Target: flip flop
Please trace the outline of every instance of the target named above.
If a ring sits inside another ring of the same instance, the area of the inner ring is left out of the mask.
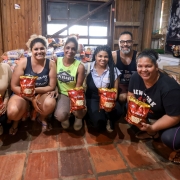
[[[43,132],[50,131],[52,128],[51,124],[46,122],[48,124],[44,124],[39,118],[36,118],[37,121],[40,125],[41,123],[42,129]]]
[[[15,127],[11,127],[9,130],[9,134],[11,135],[15,135],[17,133],[18,129],[18,127],[14,128]]]
[[[174,157],[169,158],[170,161],[176,164],[180,164],[180,152],[172,152],[174,155],[175,153]]]
[[[136,135],[135,135],[137,139],[141,140],[154,139],[158,139],[159,137],[159,135],[157,131],[154,135],[150,135],[148,132],[144,131],[138,131],[140,132],[136,133]]]

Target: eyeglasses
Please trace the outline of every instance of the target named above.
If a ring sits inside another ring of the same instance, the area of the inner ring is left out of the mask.
[[[124,45],[126,42],[126,44],[130,44],[134,41],[130,40],[126,40],[128,41],[120,40],[122,41],[119,41],[121,45]]]

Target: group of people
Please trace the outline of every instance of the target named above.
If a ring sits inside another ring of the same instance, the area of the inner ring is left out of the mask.
[[[91,62],[89,71],[85,71],[84,65],[79,61],[74,58],[78,48],[78,43],[76,37],[69,37],[65,43],[64,48],[64,58],[59,57],[54,61],[45,58],[47,46],[47,42],[44,36],[32,35],[27,44],[32,53],[32,57],[21,59],[15,68],[12,76],[9,65],[0,63],[0,83],[4,85],[0,87],[0,93],[4,101],[0,114],[0,131],[2,135],[3,123],[5,120],[13,121],[12,125],[9,131],[10,135],[15,135],[18,129],[18,123],[26,112],[29,107],[33,107],[38,113],[36,120],[42,125],[42,130],[47,131],[51,129],[51,126],[47,120],[50,114],[54,114],[55,119],[61,122],[62,127],[65,129],[69,128],[70,106],[70,99],[68,96],[68,90],[83,86],[84,80],[86,81],[86,87],[85,98],[87,108],[71,112],[75,116],[74,129],[78,131],[82,128],[82,120],[85,115],[92,126],[99,129],[106,128],[109,133],[113,131],[115,121],[119,119],[128,103],[128,97],[133,96],[141,101],[145,102],[151,106],[150,110],[147,116],[147,123],[141,123],[140,130],[135,136],[140,139],[155,138],[161,137],[163,143],[174,150],[171,160],[180,164],[180,137],[180,87],[175,80],[170,77],[159,70],[157,62],[158,54],[152,50],[145,50],[139,53],[133,50],[133,38],[132,33],[125,31],[120,34],[119,41],[119,50],[112,52],[109,46],[106,45],[98,46],[95,51]],[[98,88],[114,88],[117,90],[115,107],[110,113],[98,108],[100,100],[98,92]],[[33,97],[29,98],[21,95],[20,81],[18,77],[23,76],[38,76],[35,87],[35,92]]]

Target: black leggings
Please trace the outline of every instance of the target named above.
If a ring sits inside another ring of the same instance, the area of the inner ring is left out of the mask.
[[[167,146],[174,150],[180,150],[180,124],[177,125],[171,128],[164,130],[163,131],[161,137],[162,142]]]
[[[99,100],[95,99],[86,99],[87,111],[88,118],[90,121],[93,127],[98,128],[104,124],[105,126],[107,122],[107,120],[111,120],[110,121],[111,128],[114,128],[114,122],[119,119],[121,115],[123,112],[123,110],[119,102],[116,102],[115,108],[110,112],[108,112],[108,113],[101,109],[100,111],[99,106]]]

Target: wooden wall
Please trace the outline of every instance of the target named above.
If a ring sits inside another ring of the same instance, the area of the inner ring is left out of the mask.
[[[41,0],[0,0],[0,56],[4,52],[10,50],[20,48],[27,49],[25,44],[29,38],[31,34],[42,34],[41,17]],[[114,50],[118,49],[118,39],[121,32],[126,30],[132,32],[134,37],[134,49],[141,50],[146,47],[150,47],[151,43],[151,37],[153,21],[153,12],[156,0],[115,0],[116,7],[115,8],[115,15],[114,38]],[[171,0],[164,0],[164,9],[162,27],[167,27],[169,18],[169,12],[171,5]],[[14,9],[14,4],[20,4],[20,9]],[[106,2],[107,0],[103,0]]]
[[[26,45],[25,44],[28,40],[31,34],[41,34],[41,0],[0,0],[0,4],[1,9],[0,13],[2,17],[1,22],[2,20],[0,27],[2,26],[2,33],[0,29],[0,42],[1,46],[0,51],[6,52],[5,51],[21,48],[26,49]],[[20,5],[20,9],[15,9],[13,5],[18,4]]]
[[[120,33],[124,31],[129,31],[133,34],[134,44],[134,49],[139,50],[141,49],[142,30],[143,24],[144,10],[145,0],[116,0],[116,16],[115,31],[115,35],[114,37],[115,41],[115,45],[114,49],[119,49],[117,39],[118,41],[119,37]]]
[[[1,20],[2,20],[2,16],[1,16],[1,13],[0,13],[0,56],[2,55],[3,52],[3,41],[2,41],[2,25],[1,26],[2,23]],[[0,10],[1,10],[1,3],[0,3]],[[1,11],[0,12],[1,12]]]

